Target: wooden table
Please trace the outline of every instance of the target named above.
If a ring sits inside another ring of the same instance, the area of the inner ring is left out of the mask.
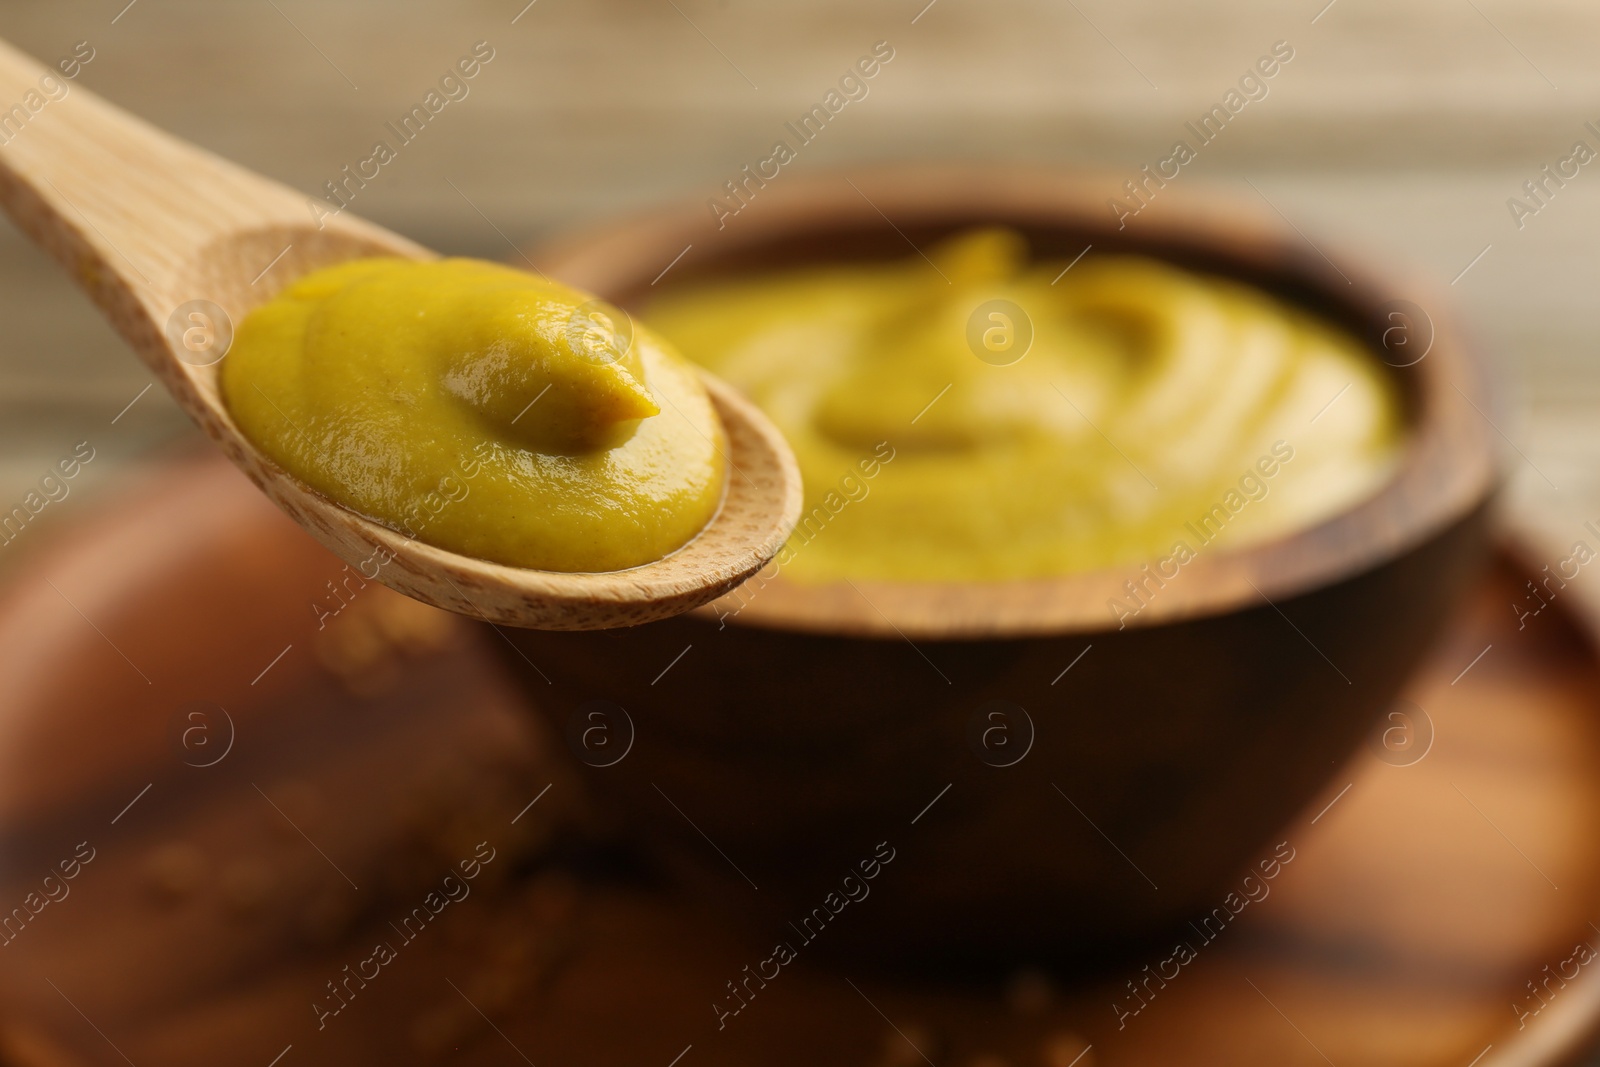
[[[1295,55],[1181,178],[1268,200],[1310,234],[1417,264],[1445,284],[1474,263],[1453,289],[1513,388],[1514,412],[1498,420],[1515,451],[1517,500],[1573,530],[1600,513],[1600,439],[1589,416],[1600,391],[1587,298],[1598,258],[1590,239],[1600,221],[1600,181],[1583,170],[1519,231],[1505,202],[1580,137],[1600,146],[1584,122],[1600,118],[1600,74],[1588,51],[1600,28],[1600,10],[1576,0],[1514,5],[1502,0],[1335,1],[1242,0],[1184,8],[1152,3],[941,0],[876,3],[825,0],[782,10],[757,3],[636,0],[475,0],[447,5],[346,0],[223,5],[175,0],[78,0],[0,3],[0,32],[36,55],[55,59],[87,39],[96,53],[77,81],[170,129],[310,193],[369,153],[372,141],[480,39],[496,56],[413,144],[359,195],[358,211],[447,250],[495,256],[552,229],[664,198],[706,200],[815,102],[878,40],[889,41],[895,57],[793,165],[811,170],[908,157],[1018,158],[1134,170],[1156,160],[1278,40],[1288,41]],[[154,390],[111,423],[150,380],[57,272],[6,228],[0,235],[0,286],[6,294],[6,343],[0,351],[0,501],[18,497],[48,464],[85,438],[99,449],[85,482],[104,479],[186,429],[175,408]]]

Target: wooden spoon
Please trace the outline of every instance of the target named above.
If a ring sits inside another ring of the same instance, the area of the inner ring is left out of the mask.
[[[727,433],[730,476],[721,511],[693,542],[663,560],[617,573],[565,573],[515,568],[461,555],[405,537],[320,495],[277,466],[241,434],[219,396],[218,369],[235,323],[306,271],[353,258],[380,255],[427,259],[435,254],[393,233],[229,163],[145,124],[0,43],[0,204],[25,233],[63,264],[182,407],[263,492],[332,551],[370,577],[429,604],[496,623],[545,629],[592,629],[632,625],[666,617],[710,601],[756,572],[780,549],[798,518],[801,496],[798,470],[785,441],[760,412],[711,375],[702,376]]]

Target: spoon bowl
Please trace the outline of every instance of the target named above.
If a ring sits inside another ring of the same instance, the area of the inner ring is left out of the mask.
[[[694,541],[661,560],[617,573],[566,573],[511,567],[459,554],[415,540],[344,507],[300,482],[261,452],[236,426],[221,397],[218,372],[237,322],[308,271],[364,256],[435,259],[435,253],[387,230],[257,175],[158,130],[76,87],[63,98],[46,102],[0,150],[0,204],[23,232],[61,263],[193,420],[275,504],[364,576],[432,605],[496,624],[541,629],[593,629],[627,626],[669,617],[715,599],[764,566],[781,548],[800,514],[800,477],[786,442],[761,413],[713,376],[701,375],[727,434],[729,481],[718,513]],[[0,98],[27,100],[48,71],[0,41]]]

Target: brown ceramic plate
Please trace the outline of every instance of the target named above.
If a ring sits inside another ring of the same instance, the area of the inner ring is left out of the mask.
[[[341,566],[220,459],[174,465],[95,513],[94,523],[37,545],[0,590],[0,904],[9,911],[61,891],[60,864],[91,848],[64,896],[19,922],[0,951],[0,1062],[9,1067],[420,1064],[887,1066],[931,1063],[1122,1067],[1357,1064],[1378,1067],[1551,1067],[1575,1056],[1600,1019],[1600,967],[1571,963],[1600,911],[1600,609],[1578,580],[1520,630],[1513,612],[1529,575],[1566,554],[1511,542],[1405,692],[1404,714],[1373,735],[1283,838],[1294,852],[1261,901],[1248,905],[1177,974],[1117,1026],[1146,964],[1161,970],[1171,945],[1058,987],[1039,979],[897,982],[861,969],[832,969],[807,948],[719,1031],[712,1004],[787,931],[756,935],[663,891],[585,828],[583,796],[487,654],[498,637],[371,585],[319,630],[315,610]],[[497,852],[461,900],[447,904],[408,941],[416,910],[482,841]],[[398,956],[363,986],[350,980],[383,941]],[[332,982],[351,981],[348,1005],[317,1028]],[[868,896],[838,921],[868,924],[885,898]],[[896,833],[911,850],[940,812]]]

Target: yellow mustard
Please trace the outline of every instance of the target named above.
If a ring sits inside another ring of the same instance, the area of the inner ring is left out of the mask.
[[[1252,287],[1145,258],[1091,254],[1076,262],[1029,263],[1025,241],[1009,230],[974,230],[902,261],[820,267],[723,282],[687,284],[656,299],[647,318],[682,351],[746,392],[774,419],[797,453],[806,488],[805,514],[777,563],[795,579],[990,580],[1041,577],[1159,559],[1170,572],[1216,543],[1242,545],[1303,527],[1372,493],[1391,471],[1399,451],[1403,419],[1397,388],[1376,359],[1351,336]]]
[[[725,478],[723,429],[694,370],[647,328],[633,326],[625,314],[567,287],[500,265],[459,258],[428,262],[369,258],[311,272],[243,320],[220,371],[224,399],[243,433],[283,468],[327,497],[411,537],[464,554],[514,566],[572,572],[621,570],[660,559],[692,540],[720,507]]]

